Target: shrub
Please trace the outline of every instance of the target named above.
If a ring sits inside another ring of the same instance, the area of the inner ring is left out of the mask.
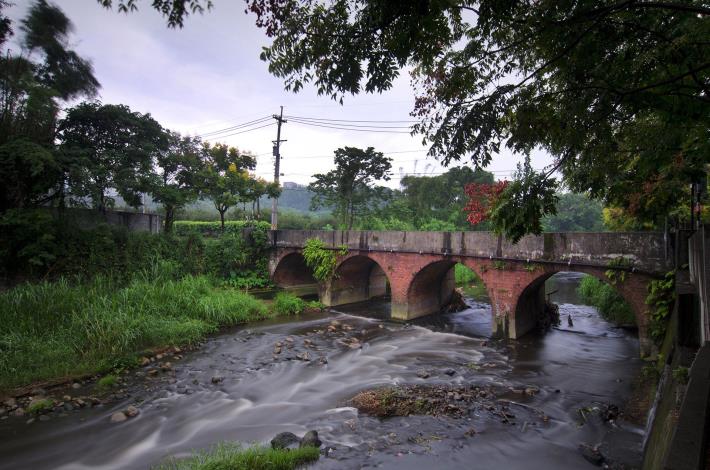
[[[40,414],[43,412],[48,411],[52,409],[54,405],[54,401],[48,398],[44,398],[46,399],[33,400],[27,408],[27,412],[30,414]]]
[[[114,387],[118,384],[118,378],[114,375],[106,375],[99,380],[96,385],[100,390],[108,390]]]
[[[198,233],[202,235],[214,237],[223,234],[220,221],[174,221],[174,231],[175,235],[182,236]],[[240,234],[245,228],[254,228],[262,230],[269,230],[271,226],[269,222],[254,220],[231,220],[225,222],[224,234]]]
[[[594,277],[586,275],[582,279],[577,291],[582,301],[597,308],[600,314],[605,320],[621,325],[629,325],[636,324],[635,316],[630,307],[620,295],[613,287]]]
[[[284,292],[280,292],[275,297],[272,308],[278,315],[294,315],[302,313],[306,306],[306,302],[302,299],[290,293]]]

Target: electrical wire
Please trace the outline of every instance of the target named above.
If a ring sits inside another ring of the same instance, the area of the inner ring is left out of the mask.
[[[290,115],[286,115],[285,118],[297,119],[310,121],[321,122],[327,122],[360,123],[416,123],[419,121],[411,120],[353,120],[341,119],[321,118],[301,116]]]
[[[293,118],[290,122],[302,125],[309,126],[343,130],[361,132],[381,133],[400,134],[412,134],[408,131],[401,131],[383,130],[371,129],[351,128],[339,126],[312,123],[308,122],[293,120]]]
[[[264,125],[244,130],[237,132],[224,135],[217,136],[211,137],[207,137],[206,140],[220,139],[253,131],[271,126],[277,125],[275,124],[277,123],[273,122]]]
[[[203,133],[199,134],[198,137],[205,137],[232,131],[259,124],[271,119],[270,115],[261,118],[236,125],[221,129]]]

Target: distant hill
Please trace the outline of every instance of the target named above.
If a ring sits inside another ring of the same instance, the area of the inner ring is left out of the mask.
[[[291,182],[284,182],[282,186],[283,190],[281,195],[279,198],[279,208],[283,210],[288,210],[300,212],[312,212],[309,208],[313,193],[307,189],[307,186]],[[267,198],[262,198],[260,202],[261,206],[265,208],[271,206],[271,200]],[[330,212],[331,211],[322,209],[314,212],[325,213]]]
[[[310,203],[313,193],[307,189],[307,185],[302,185],[292,182],[284,182],[282,194],[279,198],[279,209],[281,210],[306,213],[311,212],[315,212],[323,214],[331,212],[329,210],[309,211]],[[218,214],[210,200],[199,200],[185,208],[188,213],[192,211]],[[146,197],[145,205],[146,207],[146,212],[160,212],[161,208],[159,204],[155,203],[150,197]],[[132,208],[127,208],[122,198],[118,195],[114,195],[116,202],[116,209],[125,208],[132,211]],[[271,208],[271,199],[264,197],[260,201],[261,208],[268,210]]]

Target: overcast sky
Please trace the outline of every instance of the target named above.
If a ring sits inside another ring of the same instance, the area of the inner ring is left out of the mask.
[[[189,17],[183,29],[168,29],[164,20],[146,0],[138,2],[141,11],[128,15],[104,9],[94,0],[55,0],[75,25],[72,46],[84,57],[91,60],[101,87],[99,99],[104,103],[125,104],[135,111],[149,113],[165,127],[185,134],[200,135],[275,114],[282,104],[286,115],[349,120],[388,120],[411,121],[410,113],[414,102],[408,74],[399,78],[391,90],[383,94],[347,97],[343,106],[325,97],[319,97],[313,88],[307,87],[297,94],[285,91],[281,80],[269,74],[266,64],[259,59],[260,48],[268,43],[265,34],[253,25],[254,16],[244,14],[244,2],[236,0],[214,0],[214,9],[208,13]],[[307,184],[312,174],[333,168],[333,151],[341,146],[373,147],[393,158],[394,178],[388,185],[396,187],[402,174],[426,172],[436,174],[447,170],[427,156],[420,137],[407,134],[358,132],[314,127],[288,122],[282,127],[282,138],[287,140],[282,146],[282,180]],[[276,139],[276,125],[257,130],[215,139],[258,155],[257,175],[273,180],[272,140]],[[504,152],[487,168],[501,178],[508,177],[520,158]],[[15,4],[8,12],[13,19],[22,18],[31,0],[14,0]],[[551,161],[544,153],[533,156],[533,166],[540,169]]]

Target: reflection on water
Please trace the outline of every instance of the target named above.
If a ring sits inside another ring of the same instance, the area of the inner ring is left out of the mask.
[[[601,445],[605,453],[625,463],[638,464],[642,429],[622,423],[608,425],[592,414],[582,423],[578,409],[608,402],[621,405],[630,393],[630,379],[640,370],[637,339],[601,321],[593,308],[571,303],[576,278],[558,277],[553,300],[561,302],[562,317],[572,316],[575,332],[555,330],[543,336],[529,335],[516,342],[489,341],[491,312],[488,304],[470,302],[470,308],[458,313],[428,317],[412,326],[380,320],[387,314],[388,303],[383,301],[340,309],[373,317],[355,316],[346,313],[309,315],[298,318],[258,323],[212,339],[203,348],[175,364],[175,376],[162,389],[145,391],[137,384],[133,399],[110,407],[73,412],[45,423],[26,424],[20,419],[0,420],[0,469],[143,469],[169,455],[184,455],[192,449],[206,447],[218,441],[265,442],[282,430],[300,434],[315,428],[332,451],[312,468],[328,469],[388,468],[393,469],[480,469],[595,468],[580,456],[579,444]],[[411,416],[381,420],[361,414],[348,405],[348,399],[364,388],[402,383],[435,384],[489,384],[508,393],[502,397],[517,403],[513,424],[506,423],[481,408],[462,418]],[[124,423],[109,424],[109,414],[135,401],[140,402],[141,415]],[[273,357],[275,342],[286,343],[289,336],[294,346]],[[526,387],[538,387],[539,393],[531,397],[514,391]],[[539,410],[551,418],[543,423],[533,410]],[[349,338],[357,336],[362,347],[352,347]],[[312,360],[299,360],[298,355],[308,350]],[[423,380],[417,372],[427,370],[430,376]],[[212,376],[224,377],[220,383],[212,383]],[[340,322],[329,331],[333,318]],[[327,365],[316,360],[327,357]]]

